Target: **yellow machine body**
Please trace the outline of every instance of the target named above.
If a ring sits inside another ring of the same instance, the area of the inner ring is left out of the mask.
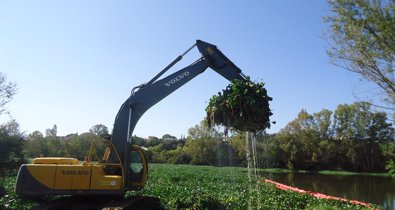
[[[106,175],[103,170],[103,165],[99,164],[31,164],[27,164],[27,169],[29,173],[37,181],[50,189],[63,190],[87,190],[92,189],[96,190],[101,189],[116,189],[120,190],[123,185],[122,182],[122,176],[116,175]]]
[[[101,140],[99,143],[104,143],[105,146],[100,149],[94,147],[97,142],[93,142],[86,161],[81,162],[74,158],[63,158],[55,157],[35,158],[31,164],[26,164],[22,165],[18,173],[16,189],[17,193],[23,195],[86,194],[120,194],[129,189],[142,189],[146,183],[148,170],[148,164],[143,150],[139,147],[134,145],[131,152],[131,158],[130,173],[126,173],[119,159],[116,161],[109,161],[111,151],[116,153],[110,141]],[[124,184],[124,178],[125,174],[129,174],[130,183]]]

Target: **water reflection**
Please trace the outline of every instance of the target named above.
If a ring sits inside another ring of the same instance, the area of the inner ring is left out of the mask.
[[[376,204],[382,206],[386,209],[395,209],[395,179],[387,177],[371,176],[366,176],[352,175],[348,176],[326,175],[315,173],[260,173],[260,175],[278,182],[306,190],[323,193],[329,195],[341,197],[352,200],[356,200]]]

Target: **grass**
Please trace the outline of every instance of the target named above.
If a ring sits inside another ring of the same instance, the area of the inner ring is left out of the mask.
[[[168,209],[329,209],[367,209],[365,207],[339,201],[319,199],[309,195],[279,190],[273,186],[259,181],[249,182],[245,168],[229,167],[194,166],[189,165],[150,164],[149,175],[149,180],[144,190],[137,192],[128,192],[126,196],[140,196],[138,195],[153,196],[159,198],[163,206]],[[16,196],[14,192],[15,177],[8,177],[4,179],[4,186],[8,194],[0,199],[0,210],[2,205],[10,209],[28,209],[38,203],[23,200]]]

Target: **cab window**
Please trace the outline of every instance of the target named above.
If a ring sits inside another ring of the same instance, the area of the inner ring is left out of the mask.
[[[137,151],[132,151],[131,154],[131,160],[130,169],[131,169],[133,173],[141,173],[143,170],[143,165],[140,155]]]

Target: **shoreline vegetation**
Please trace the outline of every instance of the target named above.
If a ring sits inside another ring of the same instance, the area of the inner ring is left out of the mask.
[[[300,170],[296,170],[277,168],[268,168],[266,169],[257,169],[257,172],[277,173],[315,173],[327,175],[331,175],[348,176],[352,175],[355,176],[376,176],[385,177],[389,177],[392,176],[388,173],[382,172],[384,173],[368,172],[355,172],[339,170],[340,171],[334,170],[324,170],[316,171]]]

